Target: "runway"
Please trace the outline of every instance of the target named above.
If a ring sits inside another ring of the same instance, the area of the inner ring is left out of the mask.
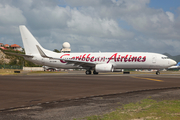
[[[72,99],[76,99],[89,97],[96,96],[100,96],[112,94],[124,93],[152,89],[158,89],[165,88],[180,87],[180,74],[172,75],[166,74],[168,75],[148,75],[144,74],[140,75],[125,75],[111,74],[89,75],[80,74],[61,74],[51,75],[53,74],[45,75],[32,75],[0,76],[0,110],[3,111],[8,109],[21,107],[34,105],[38,105],[43,103],[47,103],[55,101],[60,101]]]

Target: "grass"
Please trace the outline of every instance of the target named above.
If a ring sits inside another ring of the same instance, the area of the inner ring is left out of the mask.
[[[14,73],[14,71],[20,71],[22,74],[23,70],[15,69],[0,69],[0,75],[9,75],[20,74],[18,73]],[[53,71],[55,72],[49,71],[29,71],[28,74],[40,74],[55,73],[68,73],[65,71]],[[155,74],[155,72],[144,72],[134,71],[130,71],[130,74]],[[161,74],[180,74],[180,71],[161,71]],[[99,73],[102,74],[123,74],[123,72],[110,72],[108,73]]]
[[[156,71],[130,71],[130,74],[145,74],[150,75],[151,74],[155,75],[156,73]],[[180,71],[160,71],[160,75],[163,74],[180,74]],[[123,74],[123,72],[109,72],[107,73],[99,73],[102,74]]]
[[[0,75],[15,75],[20,73],[14,73],[14,71],[18,71],[22,72],[22,70],[16,69],[0,69]]]
[[[18,75],[25,74],[23,75],[37,74],[42,74],[55,73],[68,73],[64,71],[53,71],[55,72],[47,71],[31,71],[23,72],[23,70],[19,69],[0,69],[0,75]],[[14,73],[14,71],[20,71],[20,73]]]
[[[127,104],[113,112],[100,116],[95,115],[84,118],[82,119],[91,120],[179,120],[180,118],[180,100],[166,100],[158,102],[154,100],[150,99],[145,99],[141,101],[140,102]],[[79,118],[78,120],[80,120]]]
[[[32,71],[28,73],[31,74],[40,74],[53,73],[68,73],[65,71]]]

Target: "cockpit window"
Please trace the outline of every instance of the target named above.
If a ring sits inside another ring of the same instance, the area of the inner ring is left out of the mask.
[[[170,59],[167,57],[162,57],[162,59]]]

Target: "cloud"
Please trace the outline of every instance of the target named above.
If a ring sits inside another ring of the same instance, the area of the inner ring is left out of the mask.
[[[64,41],[70,42],[72,50],[75,52],[92,51],[120,51],[124,52],[127,51],[131,51],[162,52],[160,53],[168,52],[172,54],[179,54],[180,49],[179,44],[180,46],[180,36],[179,32],[180,26],[180,9],[178,8],[176,14],[169,11],[165,11],[161,8],[157,9],[151,8],[147,5],[150,3],[150,0],[90,0],[55,0],[51,1],[47,0],[15,0],[17,1],[9,0],[0,0],[0,33],[1,31],[0,40],[3,41],[19,44],[22,46],[22,41],[20,41],[20,36],[18,26],[22,24],[26,25],[27,27],[44,47],[52,50],[56,48],[60,49]]]
[[[174,14],[168,11],[166,13],[168,16],[170,21],[173,22],[174,22]]]
[[[66,24],[67,20],[71,17],[68,14],[68,9],[70,8],[66,7],[68,8],[64,8],[56,6],[54,8],[44,7],[31,9],[30,11],[26,12],[28,20],[29,25],[32,25],[34,28],[39,29],[39,28],[42,29],[59,28],[63,29],[64,28],[68,26]]]
[[[72,19],[69,21],[67,23],[68,28],[75,34],[79,34],[89,36],[99,37],[108,38],[127,38],[131,37],[132,39],[133,34],[129,32],[124,30],[119,27],[117,22],[112,19],[105,19],[107,18],[102,19],[98,17],[94,17],[83,14],[76,10],[72,10],[71,13]]]
[[[23,23],[24,25],[26,22],[26,18],[22,15],[22,11],[19,9],[13,6],[11,6],[7,4],[3,5],[4,4],[0,4],[0,33],[3,34],[17,34],[17,29],[18,25]]]
[[[1,25],[14,24],[19,24],[21,22],[25,22],[25,19],[23,15],[22,17],[22,11],[17,8],[9,6],[10,5],[4,5],[0,4],[0,25],[3,26]]]

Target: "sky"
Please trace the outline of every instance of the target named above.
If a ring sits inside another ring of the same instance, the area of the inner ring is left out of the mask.
[[[21,36],[19,30],[19,25],[25,25],[44,48],[51,50],[57,49],[60,50],[64,42],[69,42],[71,46],[71,51],[74,52],[142,52],[168,53],[174,55],[180,55],[180,0],[107,0],[0,0],[0,43],[9,44],[17,44],[23,47]]]

